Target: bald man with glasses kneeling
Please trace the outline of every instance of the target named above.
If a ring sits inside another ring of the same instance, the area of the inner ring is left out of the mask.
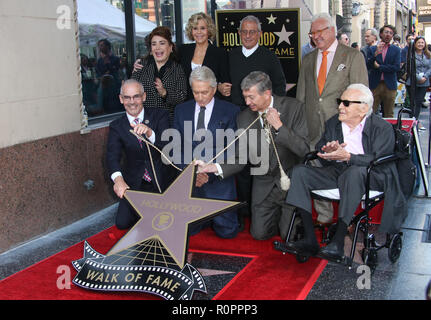
[[[291,186],[286,199],[287,203],[296,207],[303,221],[305,234],[304,239],[286,244],[300,254],[315,255],[320,251],[320,255],[332,259],[341,259],[344,254],[344,238],[347,232],[347,228],[365,192],[365,185],[368,165],[376,158],[392,154],[395,147],[395,138],[393,126],[380,117],[372,113],[373,95],[369,88],[361,84],[350,84],[338,100],[338,114],[331,118],[326,122],[324,134],[316,146],[317,154],[324,167],[315,167],[300,165],[294,167],[291,176]],[[371,177],[370,185],[373,190],[383,191],[385,195],[385,201],[381,225],[379,231],[391,233],[397,232],[405,216],[405,208],[406,202],[401,190],[395,163],[393,162],[379,166]],[[310,191],[315,190],[335,189],[339,188],[340,200],[336,233],[328,245],[320,250],[313,228],[311,198]]]

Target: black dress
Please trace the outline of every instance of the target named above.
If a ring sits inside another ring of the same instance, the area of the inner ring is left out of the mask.
[[[223,49],[217,47],[209,42],[209,43],[202,65],[210,68],[214,73],[216,77],[218,83],[230,82],[229,71],[228,59],[227,52]],[[188,44],[183,44],[179,49],[180,58],[180,62],[186,76],[187,82],[187,100],[193,99],[193,95],[190,86],[189,81],[189,77],[192,71],[191,67],[191,63],[194,53],[196,46],[195,42]],[[217,96],[225,98],[220,95]]]

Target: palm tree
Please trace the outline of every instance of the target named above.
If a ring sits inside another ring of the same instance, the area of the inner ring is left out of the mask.
[[[375,1],[374,14],[374,27],[377,31],[381,27],[380,23],[381,13],[381,1],[383,0],[377,0]]]
[[[343,29],[342,27],[343,32],[347,34],[349,38],[350,38],[352,30],[351,22],[352,16],[352,0],[344,0],[342,1],[343,21]]]

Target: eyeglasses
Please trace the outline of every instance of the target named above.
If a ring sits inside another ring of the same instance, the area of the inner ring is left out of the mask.
[[[330,28],[329,26],[327,27],[319,30],[313,31],[308,33],[309,37],[311,37],[320,36],[323,32],[324,31]]]
[[[123,100],[126,101],[131,101],[132,99],[135,100],[140,99],[142,98],[142,94],[137,94],[133,96],[126,96],[122,95]]]
[[[356,103],[359,104],[366,103],[362,101],[357,101],[343,100],[339,98],[336,99],[338,105],[340,105],[341,103],[346,107],[350,107],[348,106],[352,103]]]
[[[250,35],[250,36],[254,36],[260,31],[256,30],[239,30],[240,33],[245,36]]]

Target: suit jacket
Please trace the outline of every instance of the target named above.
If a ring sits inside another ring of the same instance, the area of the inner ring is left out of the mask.
[[[395,147],[395,137],[392,125],[375,114],[371,114],[367,119],[362,134],[362,144],[364,151],[364,155],[351,155],[350,165],[355,165],[365,167],[369,165],[371,161],[379,157],[392,154]],[[382,184],[384,186],[385,200],[381,223],[379,231],[393,233],[398,232],[407,214],[406,205],[406,201],[401,189],[395,162],[386,164],[376,167],[376,172],[382,173],[384,177]],[[326,122],[326,129],[324,134],[316,146],[316,150],[320,150],[322,146],[331,141],[338,140],[340,144],[344,142],[341,123],[336,115]],[[321,162],[325,165],[334,165],[334,161],[325,161],[321,159]]]
[[[211,159],[220,151],[227,146],[228,142],[224,139],[217,138],[217,135],[226,130],[232,129],[232,141],[236,130],[236,124],[235,120],[240,108],[226,101],[215,98],[214,106],[209,123],[208,122],[207,132],[210,133],[213,140],[205,141],[205,146],[208,147],[200,159],[207,161]],[[189,163],[188,160],[192,160],[191,153],[200,145],[200,141],[191,141],[195,132],[195,123],[194,118],[196,101],[190,100],[177,106],[175,110],[174,124],[174,128],[180,132],[183,140],[182,149],[182,156],[181,165],[184,167]],[[194,194],[198,196],[217,199],[232,200],[236,199],[236,193],[235,182],[233,178],[222,180],[218,179],[215,175],[211,174],[209,182],[199,188],[195,188]],[[214,161],[216,162],[223,162],[226,157],[226,153]],[[186,130],[187,120],[191,126],[191,130]],[[184,156],[190,156],[188,159]]]
[[[230,82],[229,73],[228,61],[228,57],[227,53],[224,49],[216,47],[214,44],[209,43],[202,65],[210,68],[214,73],[218,83]],[[196,47],[196,43],[191,43],[189,44],[184,44],[181,46],[179,51],[180,55],[180,62],[185,74],[187,81],[188,95],[188,99],[193,99],[193,95],[190,87],[189,80],[190,75],[192,70],[191,67],[191,63],[194,53]]]
[[[400,48],[394,45],[390,45],[387,51],[384,62],[383,59],[382,54],[379,54],[375,57],[377,46],[373,46],[369,48],[368,52],[367,61],[367,67],[370,73],[369,76],[369,85],[370,89],[375,89],[381,80],[382,72],[384,76],[384,81],[386,85],[389,90],[397,90],[397,73],[400,69],[401,57],[401,52]],[[377,69],[373,66],[375,61],[380,65]]]
[[[276,184],[280,189],[280,170],[273,146],[270,143],[268,157],[261,155],[262,149],[262,143],[267,143],[264,138],[260,121],[256,121],[250,129],[255,129],[247,131],[247,144],[242,143],[240,138],[237,148],[236,158],[234,164],[227,164],[221,165],[224,177],[229,177],[242,170],[245,164],[240,161],[242,156],[248,157],[248,162],[255,167],[268,168],[262,174],[253,176],[252,193],[252,202],[257,204],[262,202],[267,196]],[[292,167],[300,162],[302,158],[309,150],[308,133],[303,104],[296,99],[288,97],[273,96],[274,99],[273,106],[280,114],[280,118],[283,124],[277,134],[272,127],[272,132],[282,166],[286,174]],[[238,128],[243,129],[247,127],[259,116],[258,112],[251,111],[250,109],[245,109],[237,116],[237,124]],[[256,133],[256,138],[252,138],[254,133]]]
[[[304,57],[301,66],[298,81],[296,98],[305,104],[305,111],[309,133],[310,146],[313,150],[315,144],[320,138],[325,128],[325,122],[334,115],[338,113],[338,106],[336,102],[348,85],[355,83],[362,83],[368,87],[368,75],[367,70],[363,56],[358,50],[339,43],[337,47],[333,61],[328,72],[322,95],[319,95],[317,80],[317,71],[316,69],[318,50],[313,51]]]
[[[145,169],[147,169],[152,180],[153,186],[157,189],[155,179],[146,145],[140,146],[139,141],[133,134],[128,131],[132,128],[125,113],[124,115],[110,123],[107,146],[107,151],[106,158],[108,173],[110,175],[115,172],[120,171],[124,179],[131,189],[138,190],[141,184]],[[154,132],[156,136],[155,145],[161,150],[165,143],[160,140],[162,132],[169,127],[167,111],[162,109],[149,108],[144,111],[144,124],[148,125]],[[157,177],[162,191],[166,188],[167,179],[166,174],[167,167],[162,163],[160,153],[150,146],[150,149]],[[123,168],[122,161],[123,152],[125,155],[125,164]]]

